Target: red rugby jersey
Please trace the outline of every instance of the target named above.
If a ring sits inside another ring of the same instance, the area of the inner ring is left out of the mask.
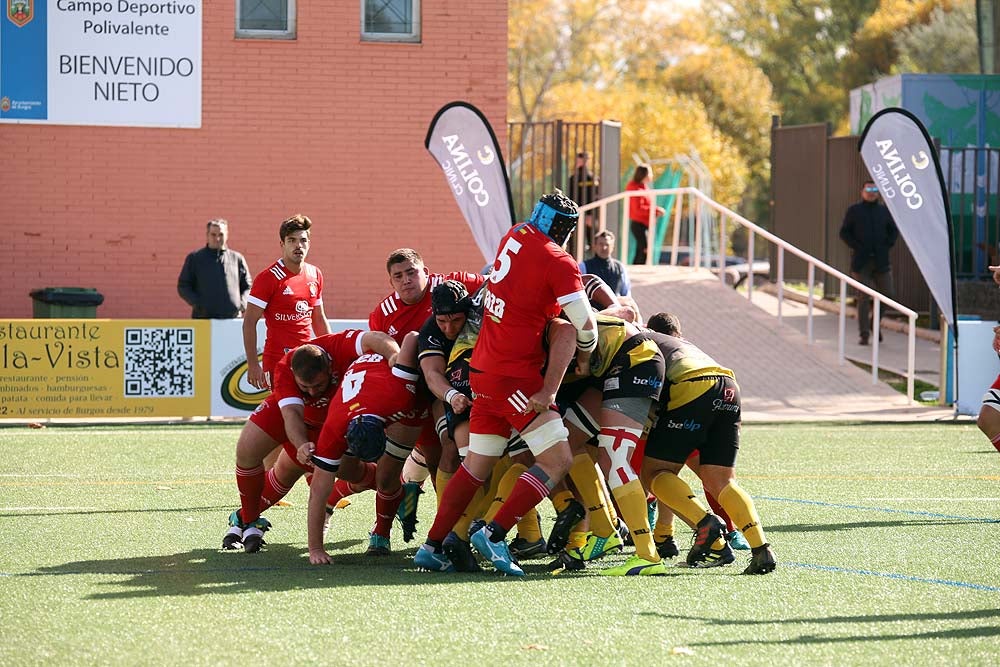
[[[486,278],[482,275],[468,272],[454,272],[446,274],[430,274],[427,288],[421,300],[414,304],[405,304],[396,292],[390,295],[379,303],[369,316],[369,330],[385,332],[400,344],[407,333],[418,330],[432,313],[431,306],[431,290],[445,280],[455,280],[464,283],[470,294],[480,287]]]
[[[512,228],[501,241],[491,276],[482,296],[484,311],[482,325],[470,364],[475,370],[510,377],[533,377],[540,373],[546,357],[541,339],[547,321],[558,314],[564,305],[578,299],[586,299],[578,265],[569,254],[541,232],[525,223]]]
[[[322,302],[323,277],[319,267],[303,262],[299,274],[291,274],[285,266],[283,260],[279,259],[255,277],[247,300],[263,309],[267,329],[263,355],[263,367],[265,371],[273,369],[283,354],[313,338],[312,316],[314,308]]]

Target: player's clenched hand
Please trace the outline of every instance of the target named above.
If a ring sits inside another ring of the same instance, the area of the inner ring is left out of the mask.
[[[309,549],[309,556],[310,564],[315,565],[320,565],[331,564],[332,560],[329,554],[323,549]]]
[[[299,463],[304,464],[309,463],[310,458],[315,451],[315,444],[312,442],[304,442],[297,450],[297,455],[296,457]]]
[[[555,393],[550,393],[543,389],[529,397],[529,409],[539,413],[547,412],[552,404],[553,405],[555,401]]]
[[[452,409],[455,414],[462,414],[471,406],[471,402],[469,398],[463,394],[459,393],[457,395],[453,396],[450,402]]]

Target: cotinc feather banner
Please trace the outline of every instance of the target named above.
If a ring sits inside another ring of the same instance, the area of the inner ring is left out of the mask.
[[[937,153],[925,128],[913,114],[901,108],[887,108],[876,114],[868,123],[859,141],[859,149],[864,162],[942,313],[953,328],[956,320],[955,277],[951,218],[947,193]]]
[[[440,166],[458,205],[486,262],[493,263],[500,240],[514,223],[514,209],[506,167],[494,131],[481,111],[467,102],[454,101],[441,108],[432,119],[425,140],[425,146]]]

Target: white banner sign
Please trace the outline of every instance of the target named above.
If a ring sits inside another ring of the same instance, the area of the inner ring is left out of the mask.
[[[143,1],[111,0],[80,2],[69,0],[1,0],[6,10],[0,21],[0,122],[197,128],[201,126],[202,68],[202,0]]]

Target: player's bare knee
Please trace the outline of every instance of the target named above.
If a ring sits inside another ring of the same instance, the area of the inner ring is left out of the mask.
[[[262,464],[267,455],[280,445],[272,438],[253,422],[247,422],[241,431],[236,447],[236,465],[245,468],[255,467]]]

